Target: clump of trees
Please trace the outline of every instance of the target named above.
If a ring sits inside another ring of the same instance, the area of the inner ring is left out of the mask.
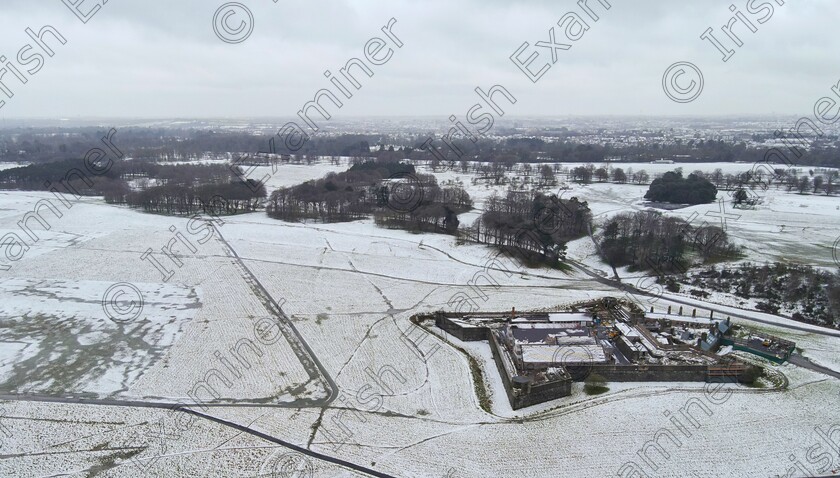
[[[374,218],[377,225],[388,228],[396,228],[417,232],[424,231],[456,234],[460,223],[456,215],[472,210],[472,200],[466,191],[460,186],[439,187],[433,175],[418,175],[415,180],[394,184],[388,184],[380,188],[378,207],[374,212]]]
[[[495,246],[507,253],[521,256],[527,259],[526,263],[541,264],[556,266],[565,259],[565,245],[569,241],[586,235],[591,226],[591,213],[586,202],[579,201],[576,197],[566,200],[553,195],[509,190],[504,198],[495,193],[485,202],[485,211],[476,225],[464,232],[466,238],[478,242]]]
[[[683,282],[699,288],[732,294],[747,299],[762,299],[756,304],[759,310],[777,314],[784,308],[790,311],[793,319],[812,324],[840,328],[840,274],[800,265],[779,263],[759,265],[747,263],[735,268],[717,268],[713,266],[682,278]]]
[[[262,183],[250,179],[244,182],[239,180],[223,183],[200,184],[195,186],[173,183],[128,193],[124,198],[124,203],[132,207],[141,208],[147,212],[162,214],[191,215],[197,214],[214,215],[229,215],[253,212],[260,208],[266,196],[266,189]]]
[[[454,234],[459,226],[457,215],[472,209],[472,202],[467,192],[459,185],[441,187],[433,175],[417,174],[413,165],[389,161],[368,161],[355,164],[347,171],[340,173],[330,173],[323,178],[273,192],[267,203],[267,212],[270,217],[287,221],[316,220],[326,222],[342,222],[366,218],[373,215],[377,224],[383,227],[422,231],[442,232]]]
[[[383,163],[365,162],[353,166],[345,172],[328,174],[322,178],[291,187],[281,188],[273,192],[269,198],[266,207],[268,215],[273,218],[292,222],[296,221],[315,220],[326,222],[341,222],[367,218],[381,202],[380,190],[383,180],[395,175],[410,175],[416,172],[412,165],[397,163]]]
[[[662,177],[653,180],[644,198],[651,201],[693,205],[709,203],[715,200],[717,193],[717,189],[711,182],[697,174],[692,173],[687,178],[683,178],[682,173],[678,171],[666,172]]]
[[[639,212],[618,214],[606,222],[600,235],[600,245],[599,250],[604,260],[613,267],[629,266],[630,270],[652,270],[661,275],[673,273],[683,273],[697,261],[704,263],[738,257],[738,249],[729,242],[726,232],[719,227],[704,224],[696,227],[677,217],[665,216],[661,212],[648,210]]]

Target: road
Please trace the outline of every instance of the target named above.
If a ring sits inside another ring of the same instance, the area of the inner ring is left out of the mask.
[[[339,393],[338,387],[281,307],[257,278],[244,263],[242,259],[229,243],[225,240],[218,228],[214,228],[220,240],[228,250],[228,254],[242,271],[243,279],[249,282],[253,291],[270,312],[277,318],[280,329],[311,379],[321,382],[329,393],[326,397],[316,400],[307,400],[305,406],[298,402],[273,404],[238,401],[226,403],[213,403],[189,404],[170,402],[156,402],[136,400],[102,399],[89,398],[81,396],[54,396],[34,394],[0,394],[0,401],[44,402],[99,406],[107,406],[160,409],[190,414],[260,438],[287,448],[307,456],[375,477],[392,478],[390,475],[328,455],[322,454],[277,438],[247,426],[242,425],[189,408],[195,406],[204,409],[214,407],[262,407],[295,408],[325,407],[334,401]]]
[[[125,400],[97,399],[78,397],[60,397],[41,395],[9,394],[0,394],[0,400],[5,401],[45,402],[99,406],[108,406],[161,409],[170,411],[190,414],[257,437],[313,458],[331,463],[372,476],[386,478],[393,478],[392,476],[360,465],[314,451],[277,438],[255,429],[198,411],[180,404]],[[253,407],[254,405],[235,404],[217,405],[218,406],[228,406]],[[267,405],[258,405],[262,407]]]
[[[375,477],[391,478],[391,475],[290,443],[245,425],[241,425],[194,409],[189,407],[263,407],[296,408],[325,407],[335,400],[340,391],[334,381],[281,307],[259,280],[245,264],[243,260],[216,228],[220,239],[242,272],[243,278],[251,284],[253,291],[270,312],[279,320],[280,327],[286,339],[312,380],[320,381],[328,392],[327,396],[321,399],[309,401],[304,407],[298,402],[273,404],[236,401],[225,403],[207,403],[191,405],[173,402],[153,402],[137,400],[100,399],[78,396],[65,396],[61,397],[33,394],[0,394],[0,400],[60,403],[99,406],[150,408],[185,413],[255,436],[307,456]],[[840,332],[826,329],[816,330],[794,324],[774,322],[724,310],[704,303],[703,308],[736,318],[783,328],[839,338]],[[576,261],[568,260],[569,264],[603,285],[631,294],[648,297],[660,297],[654,294],[617,280],[605,278]],[[793,354],[789,360],[792,364],[839,379],[840,373],[813,363],[804,356]],[[698,305],[678,297],[666,296],[667,300],[693,307]],[[435,248],[421,243],[421,247]],[[444,251],[439,251],[456,260]],[[546,276],[537,277],[554,278]]]
[[[291,321],[283,311],[281,307],[247,266],[235,250],[221,234],[220,228],[216,227],[216,232],[220,240],[228,250],[230,256],[236,260],[237,265],[243,272],[243,278],[251,284],[254,292],[266,307],[270,311],[279,319],[280,328],[295,354],[309,375],[311,380],[321,381],[330,393],[326,398],[309,402],[313,404],[326,406],[333,402],[339,394],[338,388],[334,381]]]
[[[788,361],[793,364],[807,369],[828,375],[837,379],[840,379],[840,372],[838,372],[816,364],[812,362],[807,358],[799,354],[793,354],[789,357]]]
[[[651,297],[663,298],[669,301],[693,307],[698,307],[695,302],[686,301],[672,295],[659,295],[639,289],[631,285],[603,277],[592,271],[582,264],[572,260],[567,260],[571,265],[601,283],[615,288],[630,294]],[[771,325],[777,327],[831,337],[840,338],[840,332],[829,329],[810,328],[800,325],[761,319],[719,308],[713,305],[704,303],[703,308],[727,316],[749,321]],[[815,364],[802,355],[794,353],[790,357],[788,361],[797,366],[840,379],[840,372]]]
[[[655,294],[635,287],[629,284],[616,280],[606,278],[594,272],[582,264],[572,260],[566,260],[569,264],[601,283],[630,294],[648,297],[662,298],[675,303],[686,305],[692,307],[698,307],[697,303],[683,299],[679,297],[668,294]],[[840,331],[830,329],[818,328],[811,328],[785,322],[777,322],[758,318],[732,311],[723,309],[716,305],[704,303],[701,308],[715,312],[723,315],[782,328],[816,334],[831,337],[840,338]]]

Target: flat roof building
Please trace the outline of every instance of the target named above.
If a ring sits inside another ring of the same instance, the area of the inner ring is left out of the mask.
[[[597,363],[607,363],[607,359],[603,349],[600,345],[577,345],[563,346],[540,344],[520,344],[523,364],[528,368],[542,368],[560,365],[565,366],[583,365]]]

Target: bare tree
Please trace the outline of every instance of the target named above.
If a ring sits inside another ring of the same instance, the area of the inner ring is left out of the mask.
[[[797,188],[800,194],[804,194],[806,190],[810,189],[810,178],[806,175],[804,175],[798,179]]]
[[[823,186],[824,182],[824,178],[821,176],[815,176],[813,179],[813,193],[816,194],[820,191]]]

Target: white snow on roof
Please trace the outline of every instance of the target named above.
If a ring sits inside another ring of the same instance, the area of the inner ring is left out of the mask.
[[[645,348],[642,344],[638,343],[629,341],[626,336],[620,336],[619,338],[622,342],[626,344],[626,346],[640,353],[647,351],[646,350]]]
[[[602,347],[594,345],[556,346],[552,345],[530,344],[521,345],[523,361],[526,363],[556,363],[566,365],[570,365],[584,363],[604,363],[607,361]]]
[[[522,330],[531,329],[557,329],[568,328],[561,325],[549,323],[518,323],[515,327],[519,329],[524,329]]]
[[[549,336],[555,338],[556,342],[556,345],[593,345],[596,343],[595,339],[591,336],[572,336],[557,334],[552,334]]]
[[[548,316],[550,322],[589,322],[592,320],[591,317],[586,314],[580,313],[549,313]]]
[[[455,318],[450,318],[451,322],[461,326],[465,328],[476,328],[480,325],[473,323],[463,320]]]
[[[618,330],[620,331],[623,336],[630,337],[639,337],[639,333],[635,329],[631,327],[626,324],[619,322],[618,321],[615,325]]]
[[[660,357],[664,355],[662,351],[657,344],[651,341],[645,336],[641,334],[640,339],[641,342],[651,355],[655,357]]]

